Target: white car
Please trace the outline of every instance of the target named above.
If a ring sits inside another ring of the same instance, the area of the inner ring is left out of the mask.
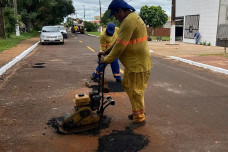
[[[63,36],[60,31],[58,27],[54,26],[44,26],[42,29],[40,37],[40,40],[41,44],[52,43],[59,43],[64,44],[64,40]]]
[[[58,27],[63,36],[63,37],[67,39],[68,37],[66,29],[65,30],[64,26],[60,25],[54,25]]]

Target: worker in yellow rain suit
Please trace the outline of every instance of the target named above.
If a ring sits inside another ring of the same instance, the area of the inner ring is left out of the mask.
[[[106,28],[100,35],[100,51],[103,51],[111,47],[114,43],[116,41],[119,29],[118,27],[114,27],[116,26],[112,23],[109,23]],[[120,68],[119,67],[118,58],[117,58],[111,63],[111,67],[113,75],[113,76],[116,80],[116,82],[121,82]],[[98,65],[96,69],[93,73],[89,82],[86,82],[86,85],[89,87],[91,87],[93,83],[98,81],[99,74],[99,67]],[[100,71],[102,72],[104,69],[104,65],[106,68],[107,64],[100,64]],[[104,87],[105,92],[109,92],[109,90],[107,85],[106,83]],[[107,83],[106,79],[105,82]]]
[[[120,29],[113,24],[114,23],[109,23],[106,28],[100,35],[100,51],[103,51],[111,47],[114,43],[116,41],[119,30]],[[121,82],[121,78],[119,66],[118,62],[118,58],[117,58],[111,63],[111,67],[113,75],[113,76],[116,80],[116,82]],[[98,77],[98,73],[99,67],[97,67],[95,72],[92,74],[92,78],[97,79]],[[103,71],[103,64],[101,64],[101,69],[99,70]]]
[[[108,9],[111,10],[110,16],[114,15],[116,19],[120,22],[120,27],[118,37],[116,42],[112,48],[98,54],[101,58],[101,62],[107,63],[111,63],[113,61],[117,58],[121,61],[125,68],[124,75],[122,80],[122,84],[131,101],[133,117],[128,117],[133,119],[133,122],[129,124],[126,128],[129,129],[135,129],[146,124],[145,118],[144,93],[146,88],[152,66],[151,56],[150,56],[147,39],[147,33],[146,26],[142,19],[135,13],[135,9],[124,1],[122,0],[113,0],[110,4]],[[100,55],[108,55],[105,57]]]
[[[74,26],[75,36],[77,36],[77,33],[78,29],[77,25]]]

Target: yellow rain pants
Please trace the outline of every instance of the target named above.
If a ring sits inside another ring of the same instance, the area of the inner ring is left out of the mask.
[[[133,117],[133,121],[136,122],[142,122],[145,120],[145,116],[144,114],[145,110],[144,101],[144,92],[147,87],[147,82],[150,76],[150,70],[145,72],[131,72],[125,68],[123,77],[122,84],[125,90],[129,97],[132,107]]]

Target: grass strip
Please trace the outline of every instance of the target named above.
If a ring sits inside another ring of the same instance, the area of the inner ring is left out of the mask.
[[[20,35],[20,36],[13,35],[9,38],[4,39],[0,38],[0,52],[5,51],[3,50],[7,50],[15,46],[21,42],[23,40],[25,40],[36,36],[40,33],[37,31],[32,31],[28,33],[21,32]]]
[[[92,34],[90,35],[100,36],[100,33],[102,32],[86,32],[86,34]]]
[[[222,53],[218,53],[220,54],[201,54],[198,56],[209,56],[214,55],[214,56],[218,55],[223,56],[227,58],[228,58],[228,54]]]
[[[170,37],[160,36],[151,36],[149,37],[153,40],[157,40],[158,37],[161,37],[161,40],[164,41],[170,41]]]

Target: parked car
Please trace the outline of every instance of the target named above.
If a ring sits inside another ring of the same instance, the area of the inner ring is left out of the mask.
[[[67,32],[65,28],[63,27],[65,26],[59,25],[54,25],[58,27],[64,38],[68,38]]]
[[[64,39],[58,27],[54,26],[44,26],[41,31],[40,38],[40,40],[41,44],[50,43],[59,43],[64,44]]]

